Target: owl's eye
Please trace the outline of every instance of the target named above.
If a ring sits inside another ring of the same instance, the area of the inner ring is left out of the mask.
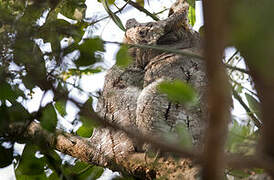
[[[139,34],[143,39],[146,35],[146,30],[141,30],[140,32],[139,30]]]

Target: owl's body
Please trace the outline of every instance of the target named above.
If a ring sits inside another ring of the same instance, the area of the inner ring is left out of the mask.
[[[129,68],[121,69],[115,66],[110,69],[106,76],[103,92],[98,102],[97,109],[100,116],[118,124],[126,128],[136,128],[146,135],[159,137],[173,131],[178,123],[183,123],[189,131],[195,145],[201,141],[203,125],[202,119],[205,114],[205,110],[204,97],[206,81],[204,63],[196,58],[187,56],[177,55],[149,49],[132,48],[130,51],[135,61]],[[130,19],[126,24],[125,42],[133,44],[155,45],[163,47],[170,47],[178,50],[192,48],[197,50],[201,48],[199,34],[190,29],[186,21],[187,11],[184,4],[183,9],[176,10],[172,12],[169,18],[158,22],[146,23],[139,23],[134,19]],[[126,154],[136,150],[136,144],[125,133],[104,127],[95,130],[91,140],[96,141],[99,148],[110,149],[108,156],[126,156]],[[189,107],[169,101],[165,94],[160,94],[157,89],[158,84],[165,80],[178,80],[178,79],[190,84],[199,92],[200,104],[194,107]],[[185,0],[178,0],[185,3]]]

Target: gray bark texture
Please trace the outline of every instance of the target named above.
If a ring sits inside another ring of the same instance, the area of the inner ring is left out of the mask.
[[[130,48],[129,52],[135,61],[129,67],[122,69],[114,65],[107,73],[102,94],[98,101],[97,110],[101,117],[129,129],[137,129],[145,135],[159,138],[160,140],[175,131],[175,127],[181,123],[186,126],[191,136],[194,145],[200,145],[201,143],[204,125],[204,120],[206,115],[205,92],[207,82],[204,62],[196,58],[188,56],[178,55],[156,50],[139,48]],[[192,30],[187,21],[187,14],[188,4],[184,1],[177,1],[171,8],[168,18],[157,22],[139,23],[134,19],[128,20],[126,26],[125,43],[134,44],[155,45],[167,48],[179,49],[188,49],[191,51],[200,51],[201,47],[201,41],[198,33]],[[95,129],[90,141],[98,148],[98,157],[106,157],[119,159],[124,158],[130,153],[149,148],[149,146],[137,144],[123,132],[105,127],[101,127]],[[171,102],[166,95],[158,92],[157,85],[166,80],[180,80],[189,84],[197,90],[199,94],[199,105],[192,107],[188,107],[182,104]],[[107,159],[102,159],[102,162],[107,161]]]

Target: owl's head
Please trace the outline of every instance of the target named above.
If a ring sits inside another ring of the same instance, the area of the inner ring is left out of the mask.
[[[173,43],[181,38],[177,34],[185,30],[189,31],[188,16],[188,3],[184,0],[177,0],[172,6],[169,12],[169,16],[167,19],[154,22],[142,23],[137,22],[136,19],[129,19],[126,23],[126,31],[125,35],[129,43],[134,44],[149,44],[147,45],[163,44],[157,42],[164,42],[164,41]]]
[[[133,17],[133,19],[129,19],[126,24],[126,32],[125,34],[126,38],[130,40],[130,43],[135,44],[156,44],[157,40],[165,33],[164,27],[160,24],[157,22],[141,23],[137,22]]]

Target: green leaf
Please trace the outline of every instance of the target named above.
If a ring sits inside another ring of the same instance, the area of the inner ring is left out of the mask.
[[[1,145],[0,146],[0,168],[3,168],[11,164],[13,160],[13,148],[6,148]]]
[[[62,160],[58,154],[57,154],[55,150],[51,149],[47,148],[49,147],[43,147],[45,146],[44,144],[41,146],[39,147],[44,151],[42,151],[44,155],[45,159],[45,163],[46,162],[48,167],[46,168],[48,169],[50,168],[54,172],[58,172],[60,174],[61,171],[62,173],[61,165],[62,167]]]
[[[9,121],[9,115],[8,108],[4,102],[2,105],[1,103],[0,110],[0,132],[4,131],[4,133],[7,127],[8,127]]]
[[[17,98],[17,94],[13,91],[10,85],[11,84],[9,84],[6,82],[2,82],[0,86],[0,100],[15,100]]]
[[[65,116],[67,114],[66,111],[66,101],[60,100],[61,101],[57,101],[54,105],[56,109],[61,116]]]
[[[44,174],[40,174],[38,175],[20,175],[16,176],[16,180],[48,180],[47,176]]]
[[[78,60],[75,62],[77,66],[88,66],[95,63],[97,61],[101,59],[97,56],[95,54],[96,51],[100,51],[103,52],[104,50],[104,45],[102,41],[99,37],[97,37],[90,39],[86,39],[83,44],[79,45],[80,56]]]
[[[98,179],[102,174],[104,170],[102,167],[92,166],[90,164],[83,162],[77,161],[75,165],[69,165],[65,164],[63,168],[66,175],[70,177],[73,177],[73,179],[81,180],[94,179]]]
[[[50,105],[47,105],[44,109],[42,113],[42,116],[40,122],[42,127],[50,132],[54,132],[56,128],[57,122],[57,116],[54,108],[52,104],[48,104]]]
[[[85,117],[81,116],[80,119],[81,120],[83,124],[82,125],[77,131],[77,135],[81,136],[82,137],[87,137],[85,138],[91,137],[91,136],[93,132],[93,130],[97,125],[92,119],[88,119]]]
[[[189,7],[188,16],[189,22],[191,26],[195,26],[194,25],[196,21],[195,8],[196,7],[191,6]]]
[[[99,51],[103,52],[104,50],[104,46],[103,41],[99,38],[101,37],[93,37],[95,38],[86,39],[85,38],[84,43],[82,43],[79,47],[80,52],[88,52],[86,53]]]
[[[73,18],[76,10],[77,9],[82,12],[86,9],[85,1],[81,0],[65,0],[67,1],[62,1],[57,10],[59,12],[65,16],[69,18]]]
[[[90,168],[77,176],[79,180],[93,179],[97,179],[101,176],[104,171],[104,169],[102,167],[94,166]]]
[[[15,62],[19,64],[24,63],[31,63],[33,58],[33,52],[34,46],[36,46],[34,42],[29,39],[29,37],[19,37],[18,39],[17,37],[13,46],[14,50],[14,54]]]
[[[61,40],[65,37],[72,37],[77,43],[81,40],[84,33],[83,28],[84,28],[81,23],[76,24],[72,24],[62,19],[55,19],[45,23],[42,27],[39,32],[39,36],[45,40],[43,41],[47,41],[51,42],[53,51],[57,51],[59,50],[58,47],[60,46],[60,40]],[[58,48],[54,48],[55,47],[56,47]]]
[[[82,121],[83,125],[78,129],[77,133],[79,136],[86,137],[90,137],[92,135],[93,131],[93,130],[97,125],[97,123],[88,117],[84,116],[86,115],[81,115],[82,113],[80,112],[80,120]],[[84,109],[91,111],[93,111],[92,104],[92,102],[93,100],[91,96],[84,104],[84,106],[83,104]]]
[[[158,87],[159,92],[162,93],[167,94],[169,99],[174,102],[178,103],[191,104],[196,104],[198,100],[198,98],[197,94],[193,88],[190,85],[179,80],[174,80],[176,81],[165,81],[159,84]]]
[[[245,96],[248,102],[250,108],[252,112],[254,112],[257,116],[258,117],[260,118],[261,117],[260,110],[260,102],[257,101],[254,97],[247,93],[245,93]]]
[[[252,126],[248,124],[246,125],[241,125],[235,120],[233,120],[233,125],[230,129],[228,135],[226,146],[231,153],[245,153],[246,155],[250,154],[249,155],[253,153],[254,149],[251,145],[252,145],[255,143],[256,137],[253,132],[252,127]],[[254,140],[251,140],[252,137],[254,137]]]
[[[39,148],[37,146],[29,144],[27,144],[24,149],[23,152],[19,165],[16,169],[15,174],[16,172],[16,177],[20,179],[20,176],[22,180],[23,179],[27,179],[27,176],[30,175],[30,176],[37,175],[42,175],[44,174],[44,170],[46,165],[45,160],[43,157],[39,158],[38,159],[35,155],[38,150],[39,152]],[[41,176],[42,180],[43,179],[42,177],[44,176]],[[26,177],[23,176],[25,175]],[[21,177],[22,175],[23,177]]]
[[[90,75],[92,75],[98,73],[102,71],[102,69],[103,68],[99,67],[94,69],[93,68],[81,69],[71,68],[73,69],[68,69],[66,73],[65,71],[62,75],[63,80],[65,81],[72,76]]]
[[[128,47],[126,45],[122,45],[116,55],[116,65],[123,68],[127,67],[132,61],[132,57],[129,55],[128,51]]]
[[[29,74],[28,74],[22,78],[22,81],[24,85],[27,89],[32,90],[36,85],[34,81],[32,80],[32,76]]]
[[[22,106],[23,105],[17,102],[13,102],[12,106],[10,107],[8,111],[9,113],[9,117],[11,122],[24,122],[28,120],[30,120],[31,116],[27,110]]]
[[[46,179],[49,180],[56,180],[60,179],[57,173],[55,172],[54,172]]]
[[[118,16],[114,13],[113,13],[109,7],[107,0],[102,0],[103,7],[104,7],[106,11],[117,26],[123,31],[124,31],[126,30],[122,23],[122,22]]]
[[[27,25],[27,24],[31,27],[25,27],[25,29],[28,29],[33,26],[34,23],[42,16],[43,12],[47,9],[49,4],[48,5],[47,1],[40,2],[34,1],[35,2],[30,5],[27,5],[23,15],[19,20],[19,22],[23,25]],[[23,30],[22,28],[21,30]]]
[[[229,173],[229,174],[238,178],[245,178],[251,175],[249,174],[243,170],[239,170],[233,169],[235,170],[231,170]]]

